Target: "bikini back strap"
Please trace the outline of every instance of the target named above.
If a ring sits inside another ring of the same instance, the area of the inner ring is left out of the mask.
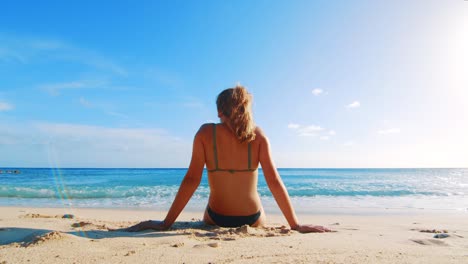
[[[216,136],[216,124],[213,124],[213,148],[215,163],[215,170],[218,170],[218,160],[217,153]]]
[[[248,170],[251,170],[251,144],[249,141],[248,146]]]

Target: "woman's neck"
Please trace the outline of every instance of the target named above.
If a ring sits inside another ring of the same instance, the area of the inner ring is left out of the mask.
[[[234,131],[230,124],[225,120],[221,120],[221,124],[227,127],[230,131],[234,133]]]

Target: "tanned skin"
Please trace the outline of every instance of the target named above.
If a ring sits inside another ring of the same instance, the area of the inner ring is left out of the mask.
[[[235,216],[251,215],[261,211],[261,216],[252,226],[256,227],[265,225],[266,217],[257,191],[258,175],[258,170],[242,172],[237,171],[233,173],[226,171],[208,172],[208,178],[210,189],[210,194],[208,204],[211,209],[217,213],[224,215]],[[200,184],[204,167],[210,170],[215,169],[213,142],[213,124],[203,124],[195,135],[190,165],[164,221],[145,221],[124,230],[134,232],[148,229],[157,230],[166,230],[171,227]],[[286,188],[273,162],[268,138],[258,126],[255,131],[256,137],[251,143],[251,154],[252,168],[256,168],[261,165],[266,182],[291,229],[304,233],[313,232],[328,232],[332,231],[322,226],[299,223],[292,205]],[[229,126],[226,117],[219,113],[221,123],[216,126],[217,153],[219,168],[239,170],[247,169],[247,143],[240,143]],[[203,220],[206,224],[215,225],[205,209]]]

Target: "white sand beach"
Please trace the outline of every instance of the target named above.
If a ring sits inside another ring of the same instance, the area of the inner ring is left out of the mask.
[[[336,231],[332,233],[321,233],[301,234],[290,230],[284,226],[286,222],[281,215],[268,215],[268,226],[263,228],[217,228],[204,225],[201,221],[201,213],[183,212],[171,230],[162,232],[153,231],[134,233],[112,231],[108,229],[125,227],[142,220],[163,218],[165,212],[135,210],[0,207],[0,263],[178,263],[468,263],[468,223],[466,213],[441,213],[358,215],[299,215],[300,222],[324,225]],[[62,218],[68,214],[71,218]]]

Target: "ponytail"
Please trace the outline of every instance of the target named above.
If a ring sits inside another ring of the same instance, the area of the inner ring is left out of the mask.
[[[243,86],[238,85],[234,88],[226,89],[218,95],[216,103],[217,105],[218,111],[228,118],[228,124],[231,128],[240,142],[249,142],[255,139],[255,125],[253,119],[251,108],[252,96]]]

